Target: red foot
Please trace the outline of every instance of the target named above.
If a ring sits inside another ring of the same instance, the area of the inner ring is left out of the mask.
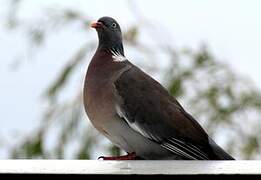
[[[97,159],[108,160],[136,160],[139,158],[137,157],[135,152],[131,152],[133,153],[128,153],[127,155],[114,157],[106,157],[102,156]]]

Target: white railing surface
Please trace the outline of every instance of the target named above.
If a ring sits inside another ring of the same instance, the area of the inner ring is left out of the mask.
[[[0,173],[13,173],[46,174],[179,174],[186,174],[190,175],[197,174],[261,174],[261,161],[152,161],[148,160],[144,161],[113,161],[91,160],[0,160]]]

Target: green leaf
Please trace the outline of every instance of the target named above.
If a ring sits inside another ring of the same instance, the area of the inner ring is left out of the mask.
[[[178,79],[174,79],[171,83],[171,84],[169,88],[170,94],[176,97],[181,96],[183,92],[182,85],[182,83],[181,78],[176,78]]]

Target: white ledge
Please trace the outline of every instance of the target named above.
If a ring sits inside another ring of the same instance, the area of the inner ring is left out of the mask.
[[[261,174],[261,161],[148,161],[113,161],[91,160],[0,160],[0,173],[13,173],[46,174],[178,174],[186,174],[190,175],[197,174]]]

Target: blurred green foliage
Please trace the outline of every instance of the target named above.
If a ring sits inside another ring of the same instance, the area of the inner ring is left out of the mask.
[[[249,80],[237,74],[231,70],[229,66],[216,59],[206,45],[201,45],[198,49],[194,50],[189,48],[175,49],[169,41],[164,46],[158,49],[164,52],[165,56],[168,60],[168,66],[162,70],[156,63],[149,65],[139,64],[152,75],[163,74],[161,81],[169,90],[172,95],[178,98],[183,105],[204,127],[211,136],[215,139],[221,139],[222,145],[227,151],[237,158],[242,159],[256,159],[260,158],[261,128],[261,93]],[[59,101],[59,95],[69,87],[70,81],[70,77],[76,74],[82,78],[84,74],[79,74],[77,68],[82,67],[87,68],[87,63],[90,59],[84,58],[90,53],[94,51],[94,47],[95,42],[87,41],[83,46],[75,49],[75,53],[72,57],[68,57],[67,63],[60,71],[60,73],[54,81],[46,89],[44,99],[49,103],[43,114],[40,127],[24,137],[24,140],[16,145],[10,154],[10,158],[68,158],[67,153],[71,154],[70,158],[81,159],[97,158],[96,152],[101,149],[109,155],[118,155],[123,153],[121,150],[105,141],[88,122],[83,108],[82,97],[82,89],[79,89],[72,98],[65,101]],[[26,23],[26,29],[28,33],[28,42],[39,46],[47,40],[49,35],[56,32],[60,28],[65,29],[70,26],[75,22],[86,24],[90,23],[91,19],[82,12],[71,9],[55,9],[54,13],[46,13],[46,22],[40,26],[35,26],[35,24],[43,22],[36,18]],[[129,47],[136,53],[144,57],[150,57],[156,61],[159,57],[155,47],[140,42],[140,27],[133,25],[124,31],[124,39],[126,51]],[[22,1],[13,1],[12,6],[8,20],[10,28],[18,30],[23,24],[19,23],[19,19],[14,11]],[[54,142],[47,146],[48,139],[54,139]],[[139,20],[144,22],[144,18]],[[86,30],[87,35],[90,32]]]

